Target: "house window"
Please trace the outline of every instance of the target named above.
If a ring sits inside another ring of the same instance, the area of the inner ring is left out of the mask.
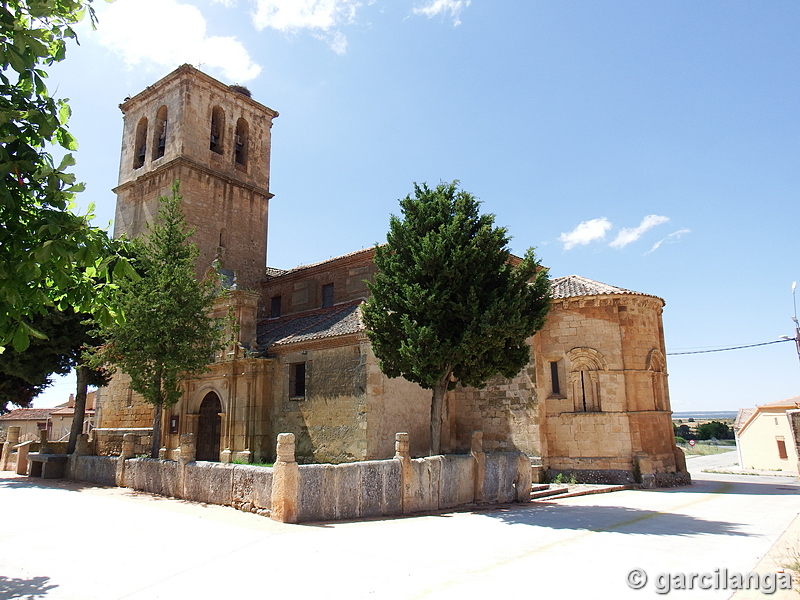
[[[561,392],[560,387],[558,364],[558,361],[551,361],[550,364],[551,388],[551,395],[555,396],[559,396]]]
[[[49,429],[47,427],[47,423],[45,422],[37,422],[37,429],[40,431]]]
[[[241,118],[237,120],[236,130],[234,156],[236,166],[243,169],[247,166],[249,139],[249,128],[248,123],[243,119]]]
[[[322,286],[322,307],[328,307],[333,306],[334,302],[334,284],[330,283]]]
[[[271,298],[270,314],[270,318],[279,318],[281,315],[281,296],[275,296]]]
[[[212,110],[211,126],[210,133],[210,150],[218,154],[223,154],[223,138],[225,119],[224,111],[220,107],[216,106]]]
[[[153,160],[163,157],[165,152],[167,129],[167,106],[162,106],[158,109],[156,120],[157,134],[156,138],[157,140],[153,152]]]
[[[784,438],[777,438],[776,440],[778,449],[779,459],[788,459],[788,455],[787,453],[786,446]]]
[[[227,248],[228,242],[228,235],[227,230],[224,228],[220,230],[219,239],[219,247],[222,248]]]
[[[306,363],[304,362],[290,364],[290,397],[294,399],[305,399],[306,383]]]
[[[147,135],[148,121],[146,117],[142,117],[137,126],[134,147],[134,155],[133,168],[137,169],[142,167],[145,161],[147,144]]]

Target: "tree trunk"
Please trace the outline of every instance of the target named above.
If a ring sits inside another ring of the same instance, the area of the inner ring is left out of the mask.
[[[430,456],[441,454],[441,439],[444,403],[450,378],[450,373],[448,370],[448,374],[437,382],[433,387],[432,392],[430,432]]]
[[[160,402],[154,406],[153,428],[151,452],[151,458],[158,458],[161,444],[161,438],[162,408],[163,404]]]
[[[78,437],[83,431],[83,427],[85,416],[85,410],[90,370],[87,366],[77,366],[77,386],[75,399],[74,412],[67,449],[67,454],[74,453],[76,446]]]
[[[161,432],[163,397],[161,386],[161,373],[159,370],[155,376],[154,386],[157,390],[158,395],[158,399],[154,406],[153,426],[151,452],[151,458],[158,458],[159,454],[161,438]]]

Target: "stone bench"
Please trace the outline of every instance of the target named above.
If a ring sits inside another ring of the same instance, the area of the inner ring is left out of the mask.
[[[27,458],[29,467],[28,476],[32,477],[51,478],[62,478],[68,458],[68,454],[54,454],[30,453]]]

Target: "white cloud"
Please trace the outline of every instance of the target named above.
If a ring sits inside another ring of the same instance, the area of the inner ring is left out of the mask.
[[[242,83],[254,79],[261,72],[261,67],[252,60],[244,46],[234,37],[207,36],[205,19],[197,7],[172,0],[118,0],[110,4],[96,4],[99,20],[97,35],[100,44],[119,54],[129,67],[152,64],[171,69],[187,62],[206,69],[219,70],[223,76],[233,81]]]
[[[452,16],[456,26],[460,24],[460,14],[462,10],[470,5],[471,0],[430,0],[427,4],[412,9],[413,14],[422,15],[426,16],[430,18],[437,15],[448,13]]]
[[[256,4],[252,22],[258,31],[269,28],[286,33],[290,33],[305,29],[316,31],[315,37],[323,40],[338,54],[345,54],[347,46],[346,36],[336,27],[353,22],[357,11],[363,4],[358,0],[254,0]]]
[[[656,226],[669,221],[668,217],[656,215],[646,215],[637,227],[633,228],[625,228],[621,229],[614,240],[610,243],[610,247],[621,248],[631,243],[636,241],[647,231]]]
[[[669,243],[674,241],[678,241],[684,234],[690,233],[691,229],[683,228],[670,234],[664,238],[655,243],[650,250],[645,253],[645,255],[649,254],[653,252],[659,248],[664,242]]]
[[[582,222],[571,232],[567,233],[562,233],[557,240],[564,244],[564,250],[568,250],[578,245],[586,245],[593,241],[599,240],[604,238],[606,233],[612,226],[611,222],[605,217],[594,219]]]
[[[237,0],[212,0],[213,2],[218,3],[230,8],[231,7],[235,6],[237,4]]]

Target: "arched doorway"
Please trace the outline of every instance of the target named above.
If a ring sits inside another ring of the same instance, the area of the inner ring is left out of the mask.
[[[209,392],[204,398],[200,406],[198,424],[198,429],[196,453],[196,459],[199,461],[218,461],[220,453],[221,417],[222,408],[219,398],[214,392]]]

